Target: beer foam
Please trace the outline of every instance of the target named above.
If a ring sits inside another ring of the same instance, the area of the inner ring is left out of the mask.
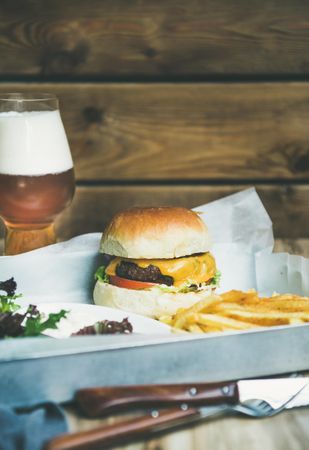
[[[11,175],[29,175],[33,176],[58,173],[66,171],[73,167],[73,163],[69,146],[59,111],[49,111],[17,112],[13,111],[5,112],[0,112],[0,173]]]

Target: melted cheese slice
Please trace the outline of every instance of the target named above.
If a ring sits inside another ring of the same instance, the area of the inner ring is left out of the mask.
[[[158,267],[163,275],[169,276],[173,277],[174,281],[173,286],[180,286],[189,280],[191,284],[196,284],[205,283],[215,276],[216,272],[216,266],[214,258],[209,252],[198,255],[194,255],[172,259],[129,259],[117,257],[111,261],[106,270],[107,275],[116,275],[116,266],[122,261],[128,261],[137,264],[140,268],[147,268],[150,264]]]

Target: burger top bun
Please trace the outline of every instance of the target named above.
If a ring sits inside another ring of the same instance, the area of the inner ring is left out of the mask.
[[[119,213],[112,220],[105,230],[102,237],[100,247],[101,252],[111,255],[128,258],[137,259],[153,259],[157,258],[168,259],[209,251],[210,247],[210,240],[207,227],[198,214],[188,209],[180,207],[148,207],[146,208],[132,208]]]

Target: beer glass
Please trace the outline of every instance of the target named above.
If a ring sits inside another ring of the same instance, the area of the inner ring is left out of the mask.
[[[58,107],[58,100],[55,96],[47,94],[0,94],[0,216],[4,222],[6,228],[5,247],[5,255],[12,255],[21,253],[57,242],[54,227],[55,218],[69,205],[73,197],[75,188],[73,163],[70,150]]]

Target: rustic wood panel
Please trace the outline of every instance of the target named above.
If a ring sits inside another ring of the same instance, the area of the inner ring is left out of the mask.
[[[140,205],[145,206],[173,205],[177,206],[194,207],[218,199],[250,186],[232,186],[182,185],[138,186],[124,185],[118,186],[78,187],[72,204],[59,218],[57,222],[58,235],[62,239],[89,232],[102,231],[105,226],[115,213],[128,207]],[[273,221],[275,237],[285,239],[288,246],[290,238],[294,243],[294,239],[309,238],[309,186],[279,186],[263,185],[256,188]],[[302,254],[303,250],[300,241],[292,252]],[[0,237],[3,236],[3,227],[0,222]]]
[[[29,0],[3,0],[0,4],[0,75],[24,74],[43,77],[56,75],[83,76],[126,76],[130,75],[161,76],[232,74],[309,74],[309,29],[308,25],[309,3],[303,0],[258,0],[246,1],[212,0],[205,2],[198,0],[155,0],[149,1],[129,0],[91,0],[51,1]]]
[[[61,109],[75,161],[77,178],[85,180],[171,180],[211,179],[240,180],[262,179],[269,180],[275,178],[309,180],[309,83],[212,84],[16,84],[2,84],[2,91],[22,90],[49,91],[58,95],[61,101]]]
[[[287,252],[293,254],[297,254],[309,258],[309,239],[276,239],[274,251],[277,252]],[[4,250],[4,238],[0,238],[0,257]]]
[[[276,239],[275,242],[274,252],[286,252],[291,254],[300,255],[305,256],[303,257],[309,258],[309,239]]]
[[[99,187],[79,187],[72,205],[60,218],[58,224],[59,235],[64,238],[88,232],[101,231],[115,213],[127,207],[139,205],[176,205],[190,207],[197,206],[225,196],[240,190],[240,186],[179,186],[121,186]],[[309,238],[309,186],[290,186],[286,187],[274,186],[259,186],[257,190],[273,220],[275,237],[295,239],[300,238]]]

